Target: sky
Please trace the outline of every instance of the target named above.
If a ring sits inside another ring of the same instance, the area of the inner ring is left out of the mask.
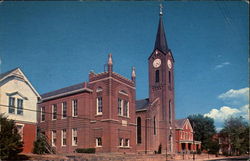
[[[130,79],[132,65],[136,68],[137,83],[136,92],[136,99],[148,98],[148,74],[147,59],[153,51],[159,18],[159,1],[138,2],[119,1],[101,2],[71,1],[44,2],[24,1],[16,2],[0,2],[0,73],[5,72],[19,66],[37,91],[41,94],[88,80],[88,73],[92,70],[98,73],[103,71],[109,53],[113,54],[114,71]],[[214,118],[217,129],[222,128],[223,120],[232,115],[248,118],[249,100],[248,69],[249,57],[249,38],[248,3],[244,1],[163,1],[163,19],[168,45],[172,52],[175,60],[175,107],[177,119],[184,118],[192,114],[200,114]]]

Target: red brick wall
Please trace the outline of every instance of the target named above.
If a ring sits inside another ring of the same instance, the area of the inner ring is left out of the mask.
[[[36,125],[34,124],[24,124],[23,131],[23,143],[24,141],[23,153],[32,153],[33,149],[33,142],[35,141],[36,137]]]
[[[46,116],[45,122],[40,122],[40,114],[38,114],[39,126],[46,133],[51,143],[51,136],[52,130],[57,130],[57,135],[56,152],[62,153],[73,152],[75,148],[96,148],[96,141],[94,140],[98,137],[102,137],[102,147],[97,147],[96,152],[124,152],[128,153],[136,151],[136,137],[135,106],[135,90],[133,82],[122,77],[117,74],[107,73],[102,73],[98,75],[91,75],[88,87],[94,91],[92,92],[85,92],[51,100],[49,100],[39,104],[39,108],[45,106]],[[52,120],[52,114],[48,114],[52,112],[52,105],[57,103],[57,114],[62,115],[62,108],[61,106],[62,102],[67,102],[67,115],[72,116],[72,105],[71,101],[74,99],[78,99],[78,117],[68,117],[65,119],[61,119],[61,116],[57,116],[57,120]],[[118,116],[118,98],[120,98],[129,101],[129,117]],[[97,96],[102,96],[103,106],[102,115],[97,115],[96,100]],[[72,128],[77,128],[78,136],[78,146],[72,146]],[[61,129],[67,129],[67,146],[63,147],[61,145]],[[130,147],[119,147],[119,137],[125,138],[129,139]],[[121,94],[118,92],[122,90],[126,91],[127,95]],[[96,88],[102,88],[102,92],[96,92]],[[127,122],[127,125],[123,126],[121,122]]]

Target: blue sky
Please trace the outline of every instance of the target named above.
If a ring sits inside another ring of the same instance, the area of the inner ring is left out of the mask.
[[[102,72],[109,53],[113,53],[114,65],[114,71],[130,79],[132,65],[136,67],[137,79],[137,99],[148,98],[148,80],[147,59],[153,50],[159,17],[159,2],[67,2],[0,2],[0,9],[0,45],[1,73],[16,67],[20,67],[40,94],[88,80],[88,71]],[[197,1],[189,2],[185,1],[163,2],[164,22],[168,44],[173,53],[175,60],[175,98],[176,118],[182,118],[192,114],[200,113],[214,118],[218,129],[223,124],[221,118],[230,115],[245,115],[248,103],[248,56],[249,48],[248,43],[249,37],[248,4],[243,1],[217,1],[205,2]]]

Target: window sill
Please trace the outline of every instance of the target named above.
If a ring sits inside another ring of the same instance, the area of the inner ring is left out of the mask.
[[[77,145],[71,145],[75,147],[75,146],[79,146]]]
[[[120,117],[130,119],[129,115],[128,117],[126,116],[119,115],[117,116]]]
[[[132,147],[128,146],[119,146],[119,148],[124,149],[130,149]]]
[[[103,146],[96,146],[96,148],[101,148]]]
[[[102,113],[98,113],[100,114],[96,114],[95,116],[102,116]]]
[[[78,115],[74,116],[71,117],[75,118],[79,116]]]

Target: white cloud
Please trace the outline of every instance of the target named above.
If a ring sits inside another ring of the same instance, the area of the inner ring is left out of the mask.
[[[230,65],[230,62],[226,62],[222,63],[218,65],[215,66],[215,69],[218,69],[223,67],[227,65]]]
[[[231,89],[225,93],[220,94],[218,97],[218,98],[223,99],[232,98],[245,97],[249,97],[249,87],[245,87],[247,88],[243,88],[238,90]]]
[[[231,89],[226,92],[219,95],[218,98],[224,101],[226,104],[237,105],[241,106],[247,104],[249,101],[249,87],[245,87],[247,88],[244,88],[236,90],[235,89]]]
[[[213,109],[208,113],[203,115],[211,118],[212,118],[216,121],[221,122],[228,118],[230,116],[235,115],[241,113],[241,111],[240,110],[236,108],[232,108],[227,106],[222,106],[219,110],[217,109]]]
[[[242,117],[248,120],[249,120],[249,104],[245,105],[240,108],[241,114]]]

